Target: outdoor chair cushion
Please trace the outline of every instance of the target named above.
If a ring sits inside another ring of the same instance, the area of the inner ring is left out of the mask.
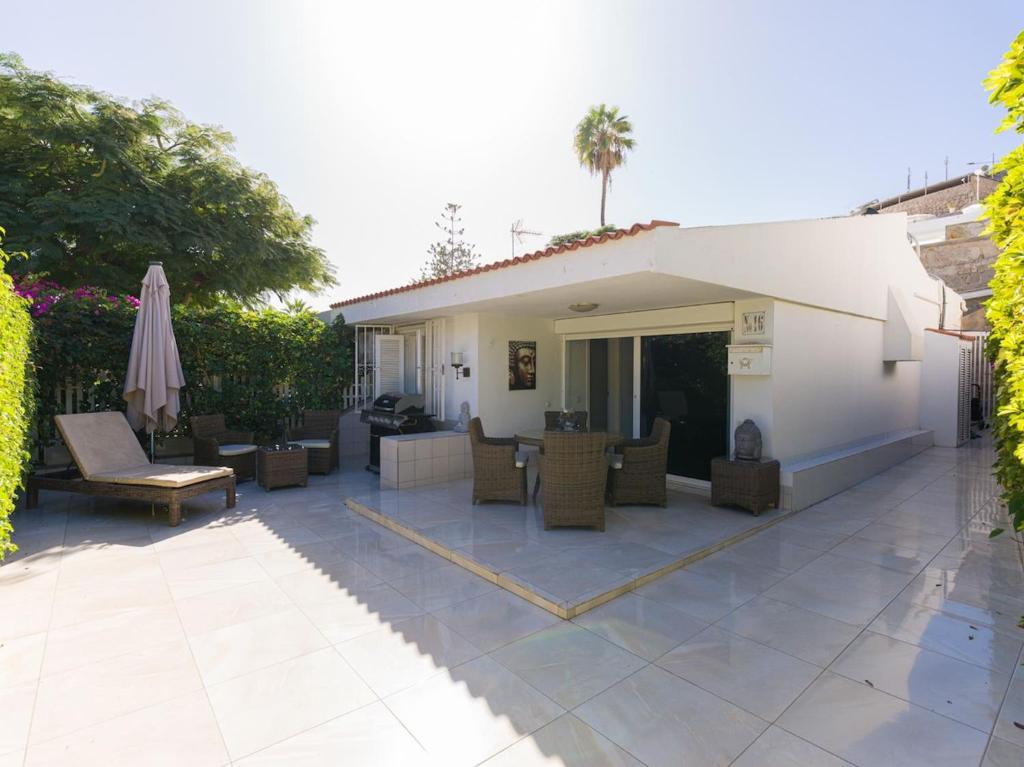
[[[524,468],[528,465],[529,455],[526,451],[516,451],[515,456],[515,464],[516,468]]]
[[[123,413],[112,411],[54,416],[56,424],[83,477],[88,480],[94,479],[95,474],[150,464],[146,455]]]
[[[247,444],[227,444],[218,447],[218,455],[228,457],[242,455],[255,452],[257,448],[255,445]]]
[[[328,439],[301,439],[291,441],[292,444],[297,444],[307,449],[331,449],[331,441]]]
[[[150,464],[144,452],[123,413],[112,411],[55,416],[55,422],[84,479],[90,481],[177,488],[231,475],[233,469],[226,467],[215,467]]]
[[[233,471],[230,467],[211,467],[158,464],[146,464],[146,465],[95,474],[90,477],[91,481],[130,485],[140,485],[173,488],[183,487],[213,479],[232,475]]]

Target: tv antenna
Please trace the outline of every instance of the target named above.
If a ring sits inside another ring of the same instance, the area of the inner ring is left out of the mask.
[[[541,232],[524,229],[523,219],[517,219],[511,226],[510,231],[512,243],[512,256],[515,257],[516,243],[523,246],[523,236],[542,236]]]

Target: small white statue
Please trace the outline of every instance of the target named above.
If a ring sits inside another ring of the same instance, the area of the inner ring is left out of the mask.
[[[470,413],[470,407],[468,401],[462,401],[460,408],[460,413],[458,422],[454,427],[454,432],[464,433],[468,432],[469,423],[471,418]]]

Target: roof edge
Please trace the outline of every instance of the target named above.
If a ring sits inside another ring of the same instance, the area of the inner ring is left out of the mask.
[[[460,279],[491,271],[502,269],[568,252],[577,250],[636,235],[662,227],[679,227],[679,222],[656,219],[652,219],[648,224],[636,223],[626,229],[618,229],[595,236],[591,236],[555,247],[551,247],[520,256],[479,266],[443,277],[431,279],[332,303],[329,308],[335,309]]]

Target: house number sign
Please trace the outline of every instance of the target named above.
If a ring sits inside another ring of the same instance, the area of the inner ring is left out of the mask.
[[[748,312],[742,314],[742,335],[747,336],[757,336],[764,335],[766,331],[766,311],[758,311],[756,312]]]

